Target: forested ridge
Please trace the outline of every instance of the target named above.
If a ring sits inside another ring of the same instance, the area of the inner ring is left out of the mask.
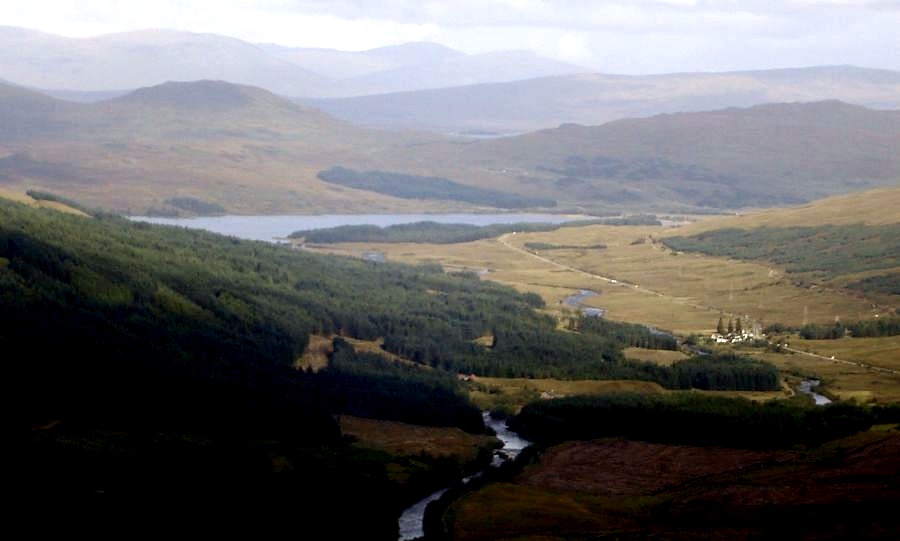
[[[301,230],[289,234],[289,238],[302,239],[306,242],[323,244],[351,242],[370,243],[413,243],[448,244],[468,242],[495,237],[512,232],[522,233],[545,232],[555,231],[562,228],[592,225],[661,225],[654,215],[637,215],[620,218],[603,218],[576,220],[556,224],[523,222],[506,224],[477,225],[426,221],[380,227],[373,225],[349,225],[311,230]]]
[[[837,322],[831,325],[823,324],[807,324],[800,327],[791,327],[779,324],[770,325],[766,329],[767,333],[777,333],[796,332],[801,338],[817,340],[842,338],[846,336],[857,338],[895,336],[900,334],[900,317],[894,316],[890,316],[878,319]]]
[[[699,360],[686,361],[669,368],[625,360],[621,349],[632,344],[671,348],[672,340],[652,337],[644,327],[607,321],[584,325],[583,332],[560,331],[554,318],[534,309],[544,306],[540,298],[463,273],[446,274],[439,267],[374,264],[349,258],[311,254],[265,243],[239,240],[204,232],[128,221],[115,215],[74,216],[0,200],[0,345],[13,387],[17,424],[38,427],[27,440],[29,459],[24,470],[32,481],[26,492],[39,500],[47,495],[101,492],[126,497],[170,492],[175,485],[182,497],[244,502],[248,494],[267,493],[256,505],[307,505],[307,519],[326,521],[340,511],[333,503],[348,498],[340,486],[352,487],[355,516],[370,518],[340,524],[336,532],[366,532],[370,538],[391,538],[398,504],[416,494],[402,493],[384,474],[392,457],[359,453],[342,438],[334,413],[439,426],[456,426],[475,433],[484,429],[479,411],[467,400],[454,373],[532,377],[645,379],[674,388],[770,388],[770,366],[737,360],[712,361],[698,372],[726,374],[701,380],[683,376]],[[394,363],[377,354],[357,352],[338,337],[326,368],[314,373],[293,368],[312,334],[333,334],[368,340],[384,338],[383,348],[425,366]],[[276,478],[259,476],[272,471],[274,457],[284,457],[295,473]],[[495,337],[489,347],[475,341],[488,333]]]
[[[384,171],[359,171],[337,166],[320,172],[317,177],[323,181],[362,190],[366,190],[407,199],[429,199],[459,201],[484,206],[514,209],[537,207],[555,207],[557,203],[554,199],[527,197],[513,193],[481,188],[455,182],[443,177],[431,177]]]
[[[370,340],[383,337],[385,350],[445,371],[512,377],[536,377],[649,379],[672,385],[672,376],[651,365],[624,360],[621,349],[629,345],[673,348],[671,341],[651,338],[645,328],[612,322],[586,322],[584,333],[558,332],[554,318],[533,310],[543,305],[541,298],[482,280],[471,274],[446,274],[438,267],[373,264],[346,258],[307,254],[263,243],[241,241],[202,232],[130,222],[110,215],[87,219],[34,210],[11,203],[1,203],[4,217],[0,231],[0,283],[3,293],[1,346],[14,358],[44,359],[43,363],[23,362],[30,383],[37,381],[30,413],[50,415],[53,409],[63,407],[74,381],[93,391],[77,403],[99,415],[128,415],[128,407],[107,408],[104,396],[121,392],[120,400],[143,412],[143,399],[153,402],[156,420],[169,411],[174,422],[191,422],[176,404],[182,399],[194,405],[190,412],[203,417],[196,393],[166,389],[172,379],[219,386],[239,395],[207,404],[209,412],[228,406],[245,412],[235,416],[254,416],[235,404],[263,405],[272,399],[266,388],[285,388],[276,395],[290,401],[304,401],[305,376],[289,368],[305,348],[310,334],[339,334]],[[491,348],[479,345],[473,340],[488,333],[495,337]],[[71,363],[72,354],[87,356],[88,363]],[[197,419],[204,426],[214,426],[213,419]],[[455,423],[472,428],[468,420]]]

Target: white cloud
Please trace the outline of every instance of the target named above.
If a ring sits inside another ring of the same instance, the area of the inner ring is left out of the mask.
[[[253,42],[272,42],[295,46],[357,50],[412,41],[435,41],[469,52],[522,49],[611,72],[634,73],[673,71],[759,68],[768,66],[852,63],[900,70],[900,1],[882,0],[383,0],[376,2],[369,0],[156,0],[152,1],[90,0],[0,0],[0,24],[27,27],[70,36],[83,36],[148,28],[165,28],[224,34]]]

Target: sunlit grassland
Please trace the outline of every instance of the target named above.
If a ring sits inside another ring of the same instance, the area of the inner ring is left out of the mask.
[[[643,323],[684,334],[714,327],[719,315],[718,311],[690,303],[688,299],[652,296],[628,286],[611,284],[605,280],[557,267],[508,248],[494,239],[489,239],[470,243],[443,245],[413,244],[341,244],[313,249],[320,251],[350,255],[359,255],[365,251],[382,251],[389,260],[410,263],[424,263],[439,264],[449,271],[488,271],[481,277],[511,286],[522,292],[533,292],[541,295],[550,310],[560,313],[572,314],[572,308],[563,305],[563,301],[579,289],[588,289],[601,294],[585,301],[586,305],[605,308],[609,319]]]
[[[807,226],[829,224],[855,224],[880,225],[900,222],[900,187],[877,189],[820,199],[798,207],[768,209],[736,216],[704,218],[683,227],[678,234],[689,235],[725,228],[738,228],[747,229],[764,226],[775,227]]]
[[[583,301],[585,305],[604,308],[609,319],[648,324],[683,335],[712,332],[719,317],[749,316],[749,321],[764,325],[777,322],[792,325],[814,322],[831,323],[837,317],[844,321],[871,317],[874,308],[869,300],[833,289],[797,287],[781,269],[765,265],[694,254],[675,254],[650,240],[666,234],[681,234],[678,228],[587,226],[561,229],[553,232],[507,235],[502,240],[523,251],[511,249],[497,239],[450,245],[400,244],[342,244],[326,248],[351,255],[373,250],[382,251],[390,261],[441,264],[447,271],[486,271],[481,277],[539,294],[547,304],[547,310],[560,316],[562,322],[575,311],[562,302],[580,288],[600,293]],[[835,397],[882,402],[900,400],[900,377],[806,356],[773,354],[764,356],[782,370],[818,377]],[[900,368],[900,342],[897,338],[875,339],[791,342],[795,346],[828,356],[892,368]],[[483,407],[502,405],[512,408],[549,390],[508,384],[492,394],[475,391],[471,396]],[[547,262],[523,250],[526,242],[577,245],[605,244],[607,249],[553,250],[536,254],[551,261]],[[602,277],[618,280],[613,284]],[[652,352],[654,356],[671,354]]]
[[[805,340],[793,337],[790,341],[790,347],[811,352],[828,357],[833,356],[838,359],[863,363],[888,369],[900,371],[900,336],[857,338],[848,337],[832,340]]]
[[[735,261],[725,258],[673,252],[653,240],[672,231],[657,227],[624,227],[591,226],[544,233],[525,234],[507,237],[508,241],[521,247],[527,242],[567,243],[589,245],[599,243],[608,245],[605,250],[554,250],[550,256],[557,263],[629,283],[636,289],[650,290],[645,295],[656,302],[705,308],[730,316],[748,316],[755,321],[784,323],[798,326],[805,322],[829,322],[838,317],[844,319],[857,319],[871,316],[872,303],[857,296],[830,289],[797,287],[780,268],[757,263]],[[695,331],[713,330],[717,320],[715,316],[702,327],[694,327]],[[593,303],[603,302],[598,298],[592,298]]]
[[[616,392],[666,393],[664,388],[654,382],[627,380],[562,380],[550,378],[544,379],[479,377],[467,384],[470,398],[475,405],[484,410],[500,409],[510,413],[515,412],[527,403],[539,399],[548,399],[581,394],[600,394]]]
[[[793,393],[789,391],[734,391],[668,390],[654,382],[631,380],[576,380],[509,378],[478,377],[474,381],[467,383],[470,398],[476,406],[484,410],[500,410],[512,414],[529,402],[541,399],[552,399],[575,395],[592,395],[623,392],[650,393],[683,393],[687,392],[730,397],[740,397],[756,401],[761,401],[791,397]]]
[[[488,271],[482,277],[541,294],[549,308],[562,308],[561,301],[578,289],[590,289],[600,294],[584,301],[586,305],[605,308],[609,319],[644,323],[681,334],[706,333],[714,330],[719,317],[746,317],[762,324],[778,322],[793,325],[809,322],[831,322],[836,317],[847,320],[870,317],[873,303],[863,298],[832,289],[798,287],[779,269],[765,265],[694,254],[675,254],[650,240],[670,231],[660,227],[636,227],[588,226],[561,229],[553,232],[505,235],[504,240],[522,251],[526,242],[578,245],[607,244],[607,249],[554,250],[536,255],[550,259],[552,263],[510,248],[495,239],[452,245],[400,244],[344,244],[328,247],[323,250],[353,254],[374,250],[384,252],[388,259],[411,263],[437,263],[449,270]],[[615,279],[617,284],[603,278]]]
[[[47,208],[61,212],[83,216],[88,216],[83,211],[69,206],[57,201],[37,200],[26,194],[24,190],[20,190],[0,187],[0,198],[6,199],[37,208]]]

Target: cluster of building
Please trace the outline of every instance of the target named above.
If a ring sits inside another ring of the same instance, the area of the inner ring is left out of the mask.
[[[723,334],[717,333],[713,333],[709,336],[711,340],[717,343],[738,343],[757,339],[762,337],[750,331],[743,331],[741,332],[735,332]]]

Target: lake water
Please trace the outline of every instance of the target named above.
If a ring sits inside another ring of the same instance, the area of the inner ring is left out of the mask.
[[[383,227],[393,225],[427,221],[442,223],[457,223],[483,226],[485,225],[527,222],[536,223],[560,223],[588,218],[584,216],[530,213],[484,214],[458,213],[456,214],[364,214],[342,215],[338,214],[324,215],[227,216],[187,218],[167,218],[135,216],[132,220],[206,230],[216,233],[246,239],[272,242],[285,237],[296,231],[328,228],[345,225],[375,225]]]

